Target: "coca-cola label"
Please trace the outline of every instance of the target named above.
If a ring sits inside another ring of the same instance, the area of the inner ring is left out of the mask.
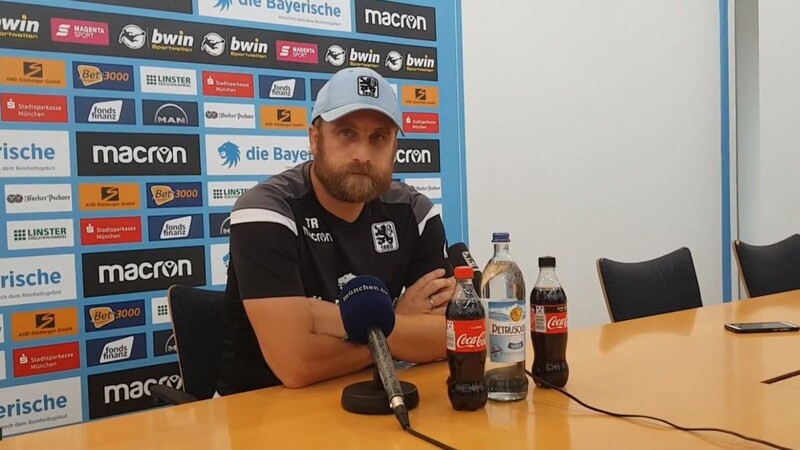
[[[460,352],[476,352],[485,351],[486,347],[486,324],[484,319],[476,320],[447,320],[447,349],[451,351]]]
[[[532,319],[532,327],[536,333],[553,334],[560,334],[568,332],[567,305],[563,304],[560,305],[533,305],[534,312]]]

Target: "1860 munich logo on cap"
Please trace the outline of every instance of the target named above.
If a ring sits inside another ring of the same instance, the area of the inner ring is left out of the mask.
[[[369,76],[358,76],[358,94],[362,96],[368,96],[376,98],[380,97],[379,96],[379,88],[378,81],[376,78]]]

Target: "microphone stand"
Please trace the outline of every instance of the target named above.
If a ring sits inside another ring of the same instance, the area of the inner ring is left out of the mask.
[[[390,415],[394,413],[390,406],[388,397],[384,389],[377,368],[373,367],[373,380],[354,383],[345,387],[342,393],[341,402],[344,409],[353,413],[371,415]],[[419,393],[416,386],[410,382],[400,381],[400,386],[402,390],[405,404],[408,411],[419,405]]]

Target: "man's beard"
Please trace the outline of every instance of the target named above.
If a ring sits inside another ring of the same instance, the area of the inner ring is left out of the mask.
[[[391,183],[392,167],[382,170],[370,163],[352,162],[340,169],[332,167],[326,157],[322,135],[317,143],[317,155],[313,163],[313,170],[324,188],[331,196],[338,200],[351,203],[365,203],[376,198],[388,189]]]

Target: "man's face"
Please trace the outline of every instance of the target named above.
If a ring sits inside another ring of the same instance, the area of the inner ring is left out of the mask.
[[[341,201],[353,203],[367,202],[376,198],[390,187],[397,142],[397,128],[389,118],[379,112],[364,110],[349,114],[333,122],[323,122],[317,127],[312,126],[310,130],[311,150],[314,156],[313,170],[326,191],[333,197]]]

